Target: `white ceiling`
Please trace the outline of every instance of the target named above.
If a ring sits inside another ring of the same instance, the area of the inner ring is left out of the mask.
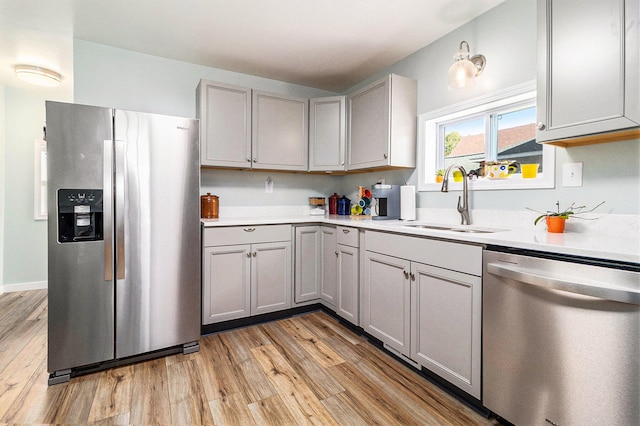
[[[339,92],[346,89],[421,48],[505,0],[129,0],[0,0],[0,84],[14,84],[13,65],[26,62],[59,70],[68,81],[72,73],[72,39],[75,38],[158,56]],[[453,55],[457,46],[451,46]]]

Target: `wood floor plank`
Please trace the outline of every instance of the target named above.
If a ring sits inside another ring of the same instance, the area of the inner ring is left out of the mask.
[[[316,361],[311,358],[305,358],[298,363],[292,365],[301,378],[315,395],[318,399],[322,400],[331,396],[344,392],[344,388],[320,365]]]
[[[184,361],[167,366],[167,374],[172,424],[178,424],[211,425],[214,423],[197,368],[197,366],[194,360]]]
[[[202,378],[202,383],[207,401],[210,401],[226,397],[229,395],[240,392],[240,389],[233,366],[222,363],[215,363],[209,358],[207,354],[203,352],[194,361]]]
[[[290,364],[296,364],[305,358],[309,357],[309,353],[305,350],[294,340],[291,337],[282,327],[280,321],[276,322],[271,322],[257,326],[268,336],[272,343]]]
[[[133,366],[123,366],[100,373],[95,397],[87,421],[93,423],[112,418],[120,418],[120,416],[127,413],[127,421],[129,416],[131,401],[131,391],[133,379]]]
[[[241,393],[236,393],[209,402],[209,405],[215,425],[255,425],[256,423],[247,402]]]
[[[278,394],[273,396],[250,404],[249,403],[249,408],[256,424],[262,426],[276,425],[283,426],[291,426],[299,424],[298,423]]]
[[[166,424],[171,418],[170,402],[168,388],[167,372],[164,360],[160,359],[155,359],[146,362],[133,365],[134,375],[132,385],[132,391],[130,418],[132,424]]]
[[[7,412],[0,419],[2,421],[10,424],[21,423],[25,424],[42,423],[48,409],[52,402],[57,400],[57,396],[64,388],[64,386],[58,386],[48,387],[47,382],[48,375],[47,371],[47,362],[45,358],[38,367],[35,373],[30,377],[26,383],[21,384],[22,390]],[[2,405],[2,400],[0,400],[0,405]]]
[[[100,420],[89,424],[93,426],[97,426],[126,425],[131,425],[130,418],[130,413],[126,412],[128,413],[123,413],[113,417]]]
[[[369,414],[371,413],[357,401],[352,398],[348,392],[343,392],[321,400],[322,403],[336,420],[340,425],[361,426],[364,426],[381,424]]]
[[[365,407],[372,412],[374,417],[380,419],[381,424],[396,425],[418,425],[421,424],[403,410],[398,407],[395,400],[382,395],[376,387],[371,386],[364,376],[358,372],[355,366],[345,363],[328,368],[330,372],[337,381],[358,401],[361,406]]]
[[[56,404],[52,404],[44,419],[44,423],[59,424],[86,424],[95,395],[97,389],[99,378],[99,374],[93,374],[79,377],[73,381],[60,386],[65,386],[66,391],[60,394],[61,397]]]
[[[272,344],[252,349],[252,352],[265,372],[273,383],[284,403],[295,419],[298,424],[333,425],[338,425],[333,418],[291,366]]]
[[[31,376],[35,373],[38,368],[43,361],[43,355],[46,351],[47,340],[45,335],[37,334],[31,338],[20,353],[16,355],[3,371],[0,377],[0,419],[4,417],[10,407],[16,400]]]
[[[299,321],[288,319],[281,321],[281,327],[295,339],[302,348],[322,366],[325,368],[345,362],[335,351],[330,348],[315,335],[312,333]]]
[[[277,391],[263,370],[255,359],[249,359],[240,364],[233,366],[233,368],[236,373],[236,378],[241,392],[248,403],[256,402],[272,396],[277,395]]]

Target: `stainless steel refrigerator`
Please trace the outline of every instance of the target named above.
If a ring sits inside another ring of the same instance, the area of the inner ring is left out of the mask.
[[[49,384],[61,383],[77,374],[179,351],[186,353],[197,351],[200,332],[199,126],[198,120],[55,102],[46,102],[48,217],[48,358]]]

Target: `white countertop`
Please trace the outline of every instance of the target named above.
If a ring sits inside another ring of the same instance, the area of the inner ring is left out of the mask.
[[[216,219],[202,219],[203,227],[238,226],[245,226],[279,224],[327,224],[347,226],[374,230],[437,238],[470,243],[493,245],[610,260],[640,264],[640,237],[636,232],[612,234],[605,229],[591,229],[581,232],[567,230],[561,234],[548,233],[543,226],[512,227],[472,225],[467,228],[494,229],[499,231],[491,233],[470,233],[417,228],[409,226],[417,224],[428,224],[449,226],[457,228],[464,228],[463,226],[423,221],[416,221],[353,219],[349,216],[329,215],[321,216],[299,215],[281,216],[251,217],[232,217]]]

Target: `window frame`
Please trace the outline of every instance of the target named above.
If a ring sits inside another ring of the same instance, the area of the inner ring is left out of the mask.
[[[444,145],[437,142],[443,137],[439,134],[442,128],[441,124],[480,116],[497,109],[507,110],[517,105],[536,104],[536,82],[532,81],[514,87],[498,91],[447,107],[419,115],[418,120],[418,192],[440,191],[442,184],[436,183],[434,179],[437,168],[437,156],[443,156]],[[542,171],[536,179],[522,179],[519,174],[507,179],[491,180],[487,179],[469,180],[469,188],[473,190],[537,189],[555,187],[555,147],[543,143],[543,154]],[[449,179],[449,190],[462,190],[462,184]],[[489,133],[490,122],[485,124],[485,134]],[[488,144],[485,139],[485,151]]]

